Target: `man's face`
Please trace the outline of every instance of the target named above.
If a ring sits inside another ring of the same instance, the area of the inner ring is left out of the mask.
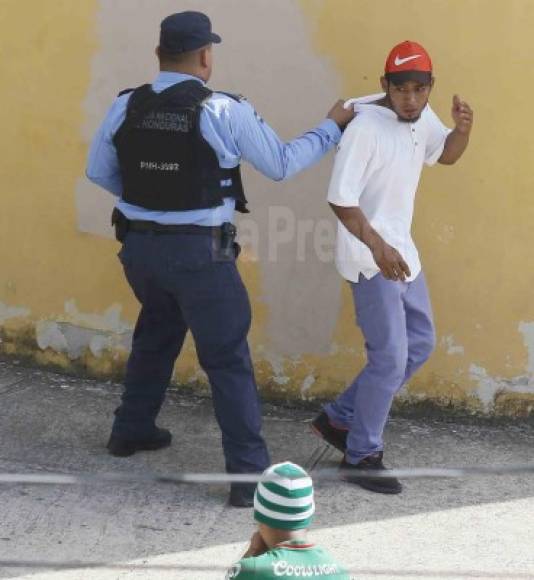
[[[382,77],[381,82],[383,89],[386,93],[391,107],[398,117],[400,121],[407,122],[416,122],[427,104],[433,84],[433,78],[430,83],[424,84],[417,81],[408,81],[397,85]]]

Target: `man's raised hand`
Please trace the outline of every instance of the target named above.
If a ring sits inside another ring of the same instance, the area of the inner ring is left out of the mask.
[[[470,133],[473,122],[473,112],[467,102],[461,100],[457,94],[453,96],[452,117],[456,128],[459,133],[467,135]]]

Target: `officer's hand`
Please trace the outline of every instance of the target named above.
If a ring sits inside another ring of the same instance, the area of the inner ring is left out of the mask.
[[[382,242],[372,249],[373,257],[381,272],[386,279],[394,281],[400,281],[405,282],[407,277],[412,276],[409,267],[400,254],[395,248],[382,241]]]
[[[343,100],[338,100],[334,106],[330,111],[327,116],[327,118],[331,119],[343,130],[346,126],[355,116],[354,112],[353,107],[345,108]]]

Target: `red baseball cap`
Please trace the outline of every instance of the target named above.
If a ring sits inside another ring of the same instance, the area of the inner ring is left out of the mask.
[[[410,41],[404,41],[393,48],[389,54],[385,66],[385,70],[386,74],[399,72],[414,71],[432,73],[432,62],[430,57],[426,50],[418,43]]]

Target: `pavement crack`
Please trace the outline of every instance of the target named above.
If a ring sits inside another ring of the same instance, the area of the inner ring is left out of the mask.
[[[15,392],[20,392],[31,387],[27,383],[22,389],[18,387],[25,382],[25,377],[12,383],[10,383],[4,387],[0,387],[0,397],[11,394]]]

